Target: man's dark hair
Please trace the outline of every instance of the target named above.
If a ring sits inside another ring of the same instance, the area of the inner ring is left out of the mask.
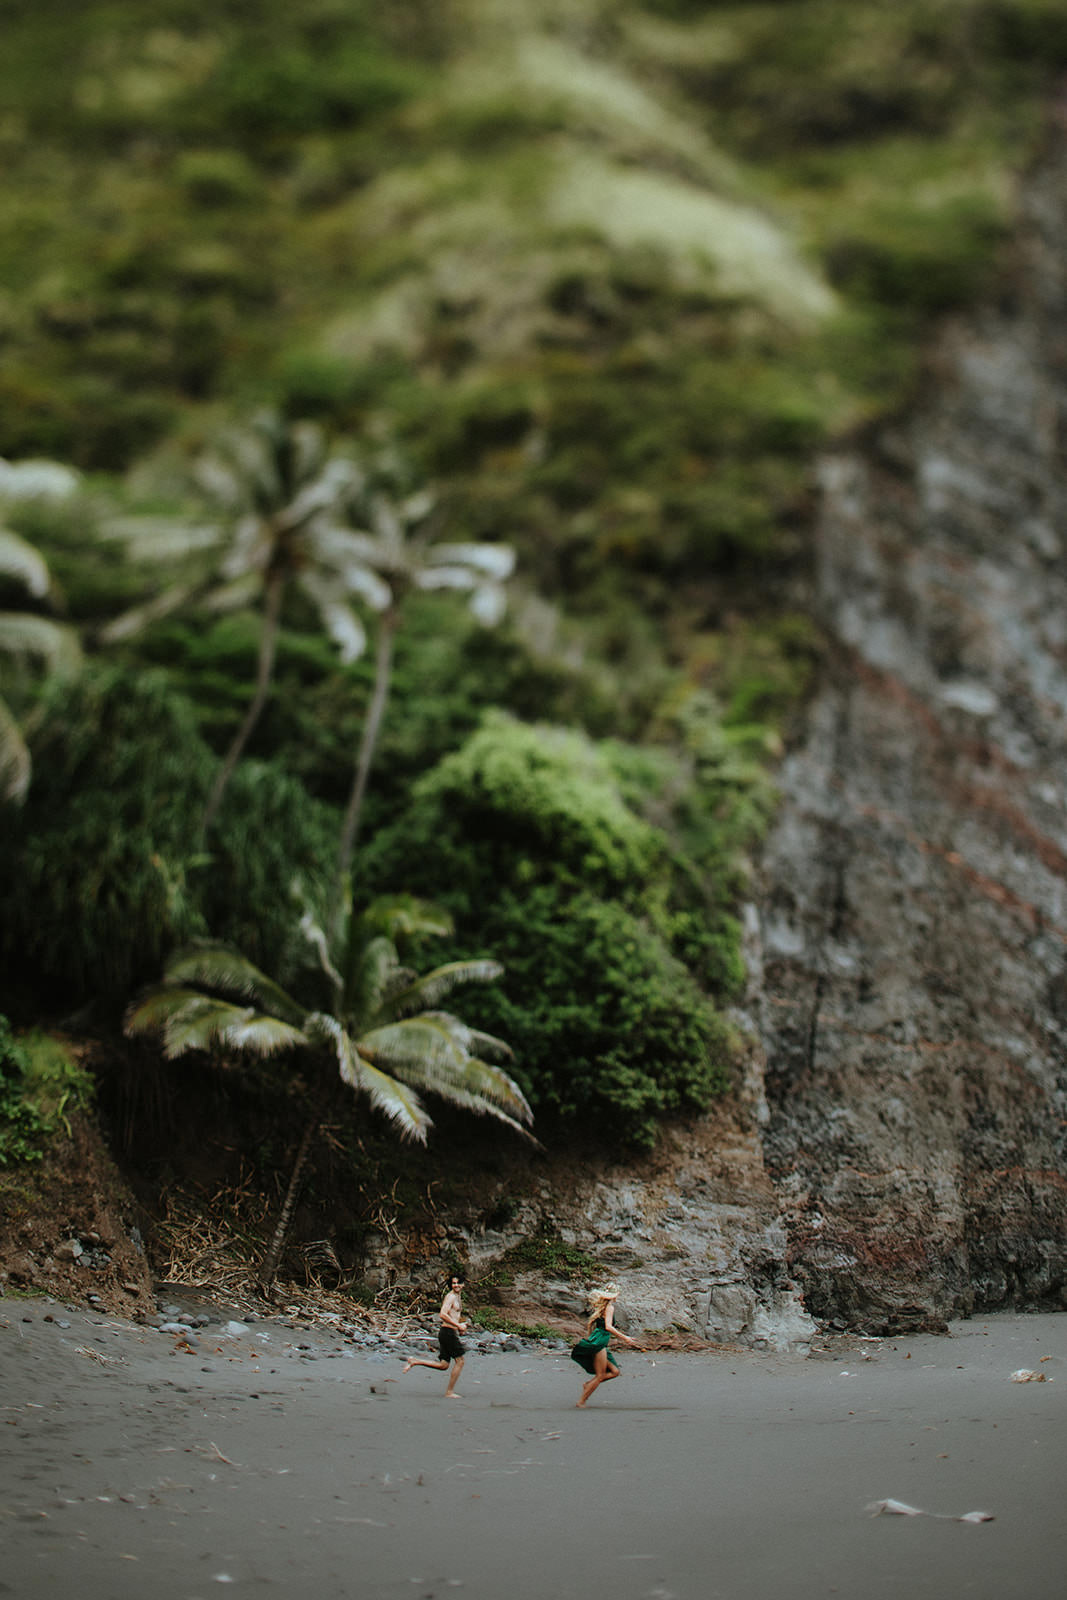
[[[446,1287],[450,1289],[452,1285],[453,1280],[457,1280],[460,1284],[465,1285],[466,1279],[464,1271],[460,1268],[454,1268],[446,1276]]]

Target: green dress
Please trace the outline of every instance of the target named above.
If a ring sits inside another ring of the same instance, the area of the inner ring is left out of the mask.
[[[595,1375],[595,1356],[600,1349],[608,1349],[607,1359],[609,1364],[618,1370],[618,1363],[608,1347],[610,1343],[610,1334],[606,1328],[604,1318],[600,1317],[596,1321],[591,1332],[574,1345],[570,1357],[591,1375]]]

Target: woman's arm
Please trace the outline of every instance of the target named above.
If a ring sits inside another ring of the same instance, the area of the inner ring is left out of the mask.
[[[615,1326],[613,1318],[614,1310],[614,1301],[606,1307],[604,1316],[605,1328],[610,1335],[618,1338],[631,1347],[637,1348],[636,1342]]]

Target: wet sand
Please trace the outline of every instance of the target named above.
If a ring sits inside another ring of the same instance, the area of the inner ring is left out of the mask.
[[[228,1591],[301,1600],[550,1600],[779,1600],[961,1600],[1063,1600],[1067,1580],[1067,1315],[1001,1316],[953,1324],[952,1334],[849,1343],[817,1359],[736,1351],[664,1356],[619,1351],[624,1376],[576,1411],[581,1372],[566,1356],[545,1350],[468,1357],[460,1400],[444,1401],[445,1374],[419,1368],[402,1377],[400,1358],[343,1350],[324,1332],[298,1333],[272,1322],[234,1340],[206,1334],[196,1353],[181,1352],[170,1335],[36,1301],[0,1305],[0,1594],[54,1600],[209,1600]],[[868,1505],[889,1498],[940,1516],[871,1515]],[[1016,1369],[1045,1373],[1046,1382],[1012,1382]],[[993,1513],[984,1524],[950,1520],[972,1510]]]

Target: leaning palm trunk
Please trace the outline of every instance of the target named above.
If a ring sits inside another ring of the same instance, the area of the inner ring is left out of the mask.
[[[406,895],[377,900],[360,916],[352,915],[344,977],[337,971],[322,930],[308,913],[300,925],[319,958],[314,986],[319,989],[324,971],[335,985],[333,1011],[310,1010],[232,948],[208,941],[178,952],[168,961],[162,982],[142,994],[128,1009],[124,1025],[129,1036],[161,1032],[165,1057],[173,1061],[198,1050],[221,1061],[241,1056],[263,1059],[283,1054],[308,1060],[315,1074],[311,1097],[301,1088],[308,1118],[297,1149],[280,1216],[257,1275],[264,1292],[270,1292],[288,1238],[306,1167],[330,1100],[343,1084],[365,1097],[401,1137],[425,1144],[432,1122],[420,1096],[425,1091],[468,1111],[491,1116],[531,1141],[532,1111],[518,1084],[494,1061],[511,1057],[510,1047],[439,1007],[458,985],[496,980],[504,969],[488,958],[447,963],[421,975],[401,964],[395,939],[423,933],[449,934],[452,926],[439,910]]]
[[[282,1209],[269,1244],[261,1262],[257,1276],[260,1290],[268,1298],[272,1296],[273,1286],[290,1233],[296,1205],[300,1194],[309,1157],[324,1116],[329,1096],[324,1093],[317,1097],[297,1150],[290,1176]]]
[[[279,631],[281,606],[285,583],[282,573],[275,573],[270,579],[266,594],[263,623],[258,656],[256,683],[252,701],[226,755],[212,791],[201,824],[201,835],[206,836],[214,821],[229,783],[265,706],[271,685]]]
[[[381,615],[377,640],[374,687],[362,731],[353,783],[343,821],[328,924],[332,938],[336,936],[343,903],[351,893],[347,880],[361,821],[363,802],[390,687],[394,641],[399,619],[397,611],[393,609]]]

